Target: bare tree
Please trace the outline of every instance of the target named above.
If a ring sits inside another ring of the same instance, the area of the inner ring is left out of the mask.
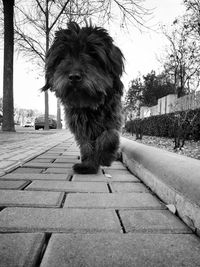
[[[57,1],[56,4],[52,0],[38,1],[40,0],[29,1],[29,5],[23,5],[22,1],[17,4],[16,8],[17,12],[15,26],[16,39],[18,46],[18,51],[23,53],[39,66],[40,70],[44,70],[45,56],[51,42],[53,33],[55,26],[58,26],[63,21],[63,17],[66,12],[66,9],[70,1]],[[49,92],[45,91],[45,129],[49,129],[49,108],[48,93]],[[60,106],[58,104],[58,113],[60,112],[59,109]],[[57,118],[60,119],[60,117]],[[60,125],[60,123],[57,124]]]
[[[101,24],[112,21],[119,21],[122,27],[127,26],[130,21],[136,27],[145,26],[145,16],[150,14],[149,10],[145,8],[143,4],[144,0],[101,0],[97,1],[91,0],[56,0],[58,1],[50,0],[32,0],[28,1],[22,0],[18,0],[15,5],[15,34],[18,51],[23,53],[27,56],[40,67],[44,70],[44,65],[46,53],[53,38],[53,32],[60,27],[66,27],[66,22],[72,20],[82,23],[86,19],[89,17]],[[45,93],[45,128],[48,128],[48,93]],[[14,6],[14,0],[7,1],[2,1],[8,6],[11,2]],[[12,96],[10,96],[10,103],[13,98],[13,91],[10,90]],[[13,13],[9,12],[9,18],[13,17]],[[10,88],[12,87],[8,82],[7,86]],[[14,42],[11,40],[10,45]],[[12,79],[10,79],[10,83],[12,83]],[[10,118],[7,122],[12,120]],[[15,125],[12,121],[11,124]],[[9,32],[11,36],[11,30]]]
[[[129,84],[129,88],[125,96],[125,105],[124,109],[127,114],[128,119],[131,120],[132,120],[134,116],[137,117],[141,116],[140,115],[140,109],[143,104],[144,106],[144,100],[143,95],[144,85],[142,80],[141,77],[137,77],[136,79],[131,80]]]
[[[174,20],[173,30],[170,34],[164,27],[163,32],[170,44],[166,51],[166,55],[164,61],[164,66],[165,72],[170,74],[173,78],[177,94],[180,96],[185,94],[197,88],[199,84],[200,64],[199,43],[191,38],[188,33],[188,29],[185,23],[185,17]]]
[[[186,16],[185,25],[186,25],[188,29],[188,33],[192,36],[193,36],[195,40],[197,37],[200,41],[200,0],[186,0],[182,1],[184,2],[186,9]]]

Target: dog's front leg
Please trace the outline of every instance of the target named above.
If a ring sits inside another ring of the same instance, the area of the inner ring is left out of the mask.
[[[81,160],[82,162],[74,165],[73,168],[76,173],[85,174],[94,174],[98,172],[99,165],[98,160],[95,154],[96,154],[95,151],[94,142],[85,142],[80,144]]]
[[[80,145],[81,161],[83,162],[89,160],[92,156],[93,152],[94,154],[94,149],[92,143],[88,142],[84,142],[84,143]]]
[[[110,129],[105,131],[97,138],[96,143],[96,153],[99,159],[99,164],[103,166],[110,166],[113,161],[117,158],[117,154],[119,147],[119,133],[117,130],[113,129]]]
[[[86,142],[80,144],[81,157],[82,163],[78,163],[73,166],[73,168],[76,173],[85,174],[93,174],[97,173],[100,165],[105,166],[110,166],[112,162],[116,159],[119,146],[119,135],[118,131],[114,129],[110,129],[105,131],[94,141],[90,143]]]

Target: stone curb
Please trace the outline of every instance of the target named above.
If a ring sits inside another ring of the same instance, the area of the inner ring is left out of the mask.
[[[130,171],[146,184],[158,197],[177,213],[188,226],[200,236],[200,161],[195,159],[169,152],[163,150],[138,143],[122,137],[121,140],[121,144],[122,158],[124,163]]]
[[[0,177],[6,174],[6,173],[10,172],[18,167],[22,166],[23,164],[48,150],[62,142],[73,137],[72,136],[68,131],[64,132],[65,131],[57,133],[56,133],[50,136],[43,136],[34,140],[36,144],[34,145],[33,146],[33,142],[29,143],[29,140],[21,142],[20,141],[22,147],[19,148],[19,155],[23,152],[20,150],[24,148],[24,155],[19,159],[21,160],[10,160],[6,159],[1,161],[1,165],[5,165],[2,167],[0,167]],[[27,148],[29,148],[30,146],[30,151],[27,152]]]

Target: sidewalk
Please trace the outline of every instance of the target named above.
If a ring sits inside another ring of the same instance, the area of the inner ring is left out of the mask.
[[[4,155],[3,161],[6,165],[1,165],[2,175],[0,179],[0,267],[15,266],[53,267],[80,266],[108,266],[148,267],[179,266],[200,266],[200,239],[177,217],[168,211],[164,203],[159,200],[140,180],[129,172],[121,162],[117,161],[113,163],[111,167],[101,169],[97,175],[80,175],[72,172],[72,165],[79,160],[79,151],[71,135],[66,131],[59,131],[54,134],[31,138],[10,144],[0,144],[0,156]],[[15,156],[19,158],[13,160]],[[5,163],[9,161],[10,165]]]
[[[72,137],[68,130],[63,130],[38,131],[24,129],[20,129],[16,132],[4,132],[0,131],[0,176],[23,164],[25,162],[36,156],[44,151],[49,149],[70,137]]]

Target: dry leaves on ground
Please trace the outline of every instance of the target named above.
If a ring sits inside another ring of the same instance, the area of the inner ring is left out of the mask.
[[[175,152],[173,148],[174,148],[174,144],[173,139],[169,138],[160,137],[152,136],[143,136],[142,140],[136,140],[136,138],[134,134],[132,137],[132,135],[128,133],[124,133],[122,136],[141,143],[162,149],[179,154],[181,154],[192,158],[199,159],[200,161],[200,141],[195,142],[191,140],[187,140],[185,143],[184,147],[181,151]]]

